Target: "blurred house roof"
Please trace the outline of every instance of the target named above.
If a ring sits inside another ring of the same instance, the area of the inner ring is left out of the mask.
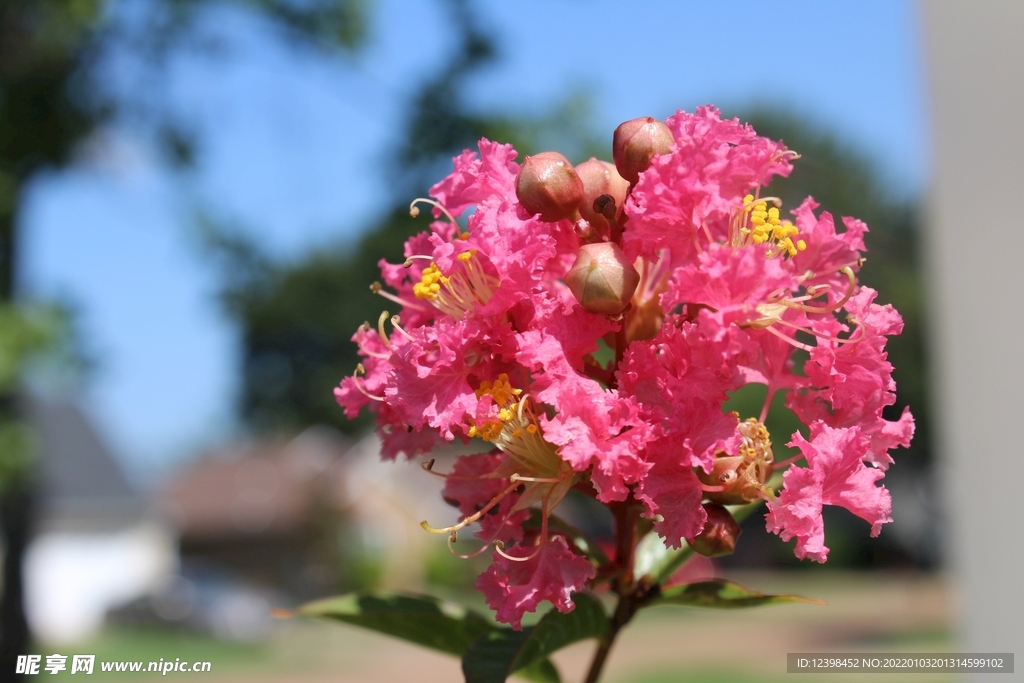
[[[263,534],[288,534],[313,521],[319,505],[335,505],[341,472],[335,465],[348,446],[341,436],[327,428],[311,428],[291,441],[275,440],[235,444],[207,453],[175,477],[160,495],[160,509],[178,529],[183,539],[208,539]]]
[[[111,452],[88,419],[74,403],[64,400],[45,400],[31,396],[24,402],[28,421],[41,443],[41,475],[38,522],[43,529],[102,531],[116,529],[138,522],[148,507],[146,500],[130,486]]]

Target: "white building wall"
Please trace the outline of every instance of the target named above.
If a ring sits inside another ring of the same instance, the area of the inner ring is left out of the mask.
[[[977,2],[928,0],[920,3],[929,61],[935,162],[925,237],[929,270],[928,292],[931,308],[931,346],[936,372],[936,403],[948,521],[947,558],[959,584],[963,611],[962,647],[971,652],[1024,651],[1024,541],[1021,522],[1024,446],[1024,227],[1021,215],[1024,204],[1024,3],[1019,0],[988,0]]]
[[[140,523],[115,532],[46,531],[38,535],[31,544],[25,558],[25,588],[26,614],[34,636],[46,644],[75,644],[83,642],[96,635],[103,624],[107,611],[154,590],[177,568],[178,559],[175,538],[164,526],[151,522]]]

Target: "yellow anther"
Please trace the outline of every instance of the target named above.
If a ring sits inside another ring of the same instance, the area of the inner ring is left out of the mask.
[[[436,263],[432,262],[422,272],[420,282],[413,285],[413,293],[419,299],[426,299],[437,309],[459,320],[479,305],[485,304],[491,297],[498,284],[497,280],[483,271],[478,260],[474,258],[477,253],[477,249],[471,249],[456,255],[457,262],[453,264],[453,271],[447,275],[441,272]],[[430,259],[427,256],[408,258],[406,265],[411,266],[413,258]]]
[[[419,299],[433,300],[437,298],[440,288],[439,282],[444,280],[443,276],[435,263],[431,263],[422,273],[420,282],[415,284],[413,288],[414,295]]]
[[[734,247],[746,244],[766,245],[768,249],[766,255],[772,257],[783,255],[790,257],[807,248],[804,240],[798,240],[798,229],[789,221],[783,221],[780,217],[779,200],[775,198],[756,198],[748,193],[743,199],[744,204],[742,212],[734,213],[730,230],[730,242]],[[769,207],[769,202],[775,204]]]

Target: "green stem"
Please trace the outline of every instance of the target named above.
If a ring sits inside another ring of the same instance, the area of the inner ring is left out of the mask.
[[[632,569],[634,562],[635,536],[638,508],[626,503],[613,507],[616,522],[617,550],[616,561],[620,571],[613,585],[619,597],[607,634],[600,640],[584,683],[597,683],[612,647],[620,631],[650,599],[660,591],[660,587],[694,552],[689,546],[683,548],[655,573],[653,582],[646,576],[638,584],[634,579]],[[764,501],[757,501],[750,504],[730,509],[737,522],[741,522],[761,506]],[[628,551],[623,541],[628,538]]]
[[[612,646],[619,632],[634,616],[640,605],[639,601],[632,595],[620,596],[616,609],[610,621],[609,631],[600,641],[584,683],[596,683],[599,679]]]
[[[615,521],[616,541],[616,553],[614,564],[617,571],[612,586],[618,597],[616,608],[610,620],[608,632],[600,640],[584,683],[597,683],[612,646],[619,632],[633,617],[639,608],[647,600],[647,592],[637,587],[634,578],[633,569],[636,544],[636,530],[640,509],[631,496],[625,501],[611,506]]]

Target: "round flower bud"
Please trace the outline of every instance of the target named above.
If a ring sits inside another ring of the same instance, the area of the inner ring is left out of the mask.
[[[702,531],[692,539],[688,539],[688,542],[695,552],[706,557],[718,557],[734,553],[737,540],[741,532],[739,525],[725,507],[712,503],[706,503],[702,505],[707,515],[707,521]]]
[[[521,205],[531,214],[540,214],[542,220],[552,222],[574,216],[584,193],[583,183],[566,157],[556,152],[543,152],[526,158],[516,178],[516,195]]]
[[[639,174],[648,168],[653,157],[670,151],[674,140],[671,132],[665,124],[651,117],[641,117],[622,123],[615,131],[613,137],[613,156],[616,168],[622,177],[632,184],[636,184],[639,178]]]
[[[639,274],[618,246],[610,241],[584,245],[580,248],[575,262],[565,277],[565,282],[585,310],[594,313],[613,315],[620,313],[628,306],[639,283]]]
[[[583,197],[579,205],[579,212],[599,234],[608,235],[610,226],[604,209],[595,207],[595,200],[607,194],[614,202],[614,211],[616,216],[622,210],[629,188],[629,183],[621,177],[613,164],[592,157],[588,160],[576,166],[575,170],[581,179],[584,189]]]

